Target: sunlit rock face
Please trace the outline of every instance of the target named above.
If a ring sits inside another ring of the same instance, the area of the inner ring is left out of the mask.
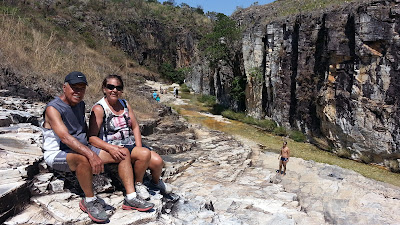
[[[398,33],[400,17],[400,2],[394,1],[375,1],[368,3],[354,3],[329,8],[324,11],[312,12],[268,22],[268,15],[263,15],[261,11],[247,11],[235,17],[241,25],[247,26],[242,39],[243,62],[247,79],[246,102],[248,115],[259,118],[271,118],[284,127],[298,129],[311,136],[323,137],[328,145],[345,156],[362,160],[366,162],[376,162],[388,165],[393,164],[392,170],[398,170],[398,160],[400,153],[399,105],[400,95],[398,91],[400,84],[399,80],[400,68],[398,63],[399,55],[400,38]]]

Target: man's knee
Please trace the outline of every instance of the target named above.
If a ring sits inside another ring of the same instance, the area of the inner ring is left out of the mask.
[[[74,171],[79,167],[82,168],[87,168],[91,169],[91,166],[89,161],[85,156],[78,154],[71,153],[67,155],[67,159],[68,165],[69,165],[71,170]]]

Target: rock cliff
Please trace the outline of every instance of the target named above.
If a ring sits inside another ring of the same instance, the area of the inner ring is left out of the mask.
[[[308,135],[312,141],[315,136],[324,139],[328,150],[335,152],[342,156],[360,160],[369,163],[373,162],[383,164],[399,172],[400,144],[399,138],[400,132],[399,113],[400,95],[398,91],[400,84],[399,50],[400,0],[380,0],[366,2],[354,2],[317,11],[271,20],[264,10],[268,5],[240,11],[233,16],[241,26],[245,28],[242,41],[243,64],[247,81],[246,92],[246,108],[249,115],[258,118],[271,118],[281,126],[300,130]],[[214,93],[210,89],[219,90],[228,84],[211,79],[205,74],[203,80],[211,80],[209,88],[202,88],[208,93]]]

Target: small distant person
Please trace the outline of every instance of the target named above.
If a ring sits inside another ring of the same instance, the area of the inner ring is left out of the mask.
[[[286,165],[289,161],[290,155],[290,150],[287,146],[287,142],[285,140],[283,143],[283,146],[280,153],[279,158],[278,156],[279,162],[279,170],[276,170],[276,172],[282,174],[282,175],[286,175]],[[282,170],[282,164],[284,168],[283,172]]]
[[[157,93],[156,100],[158,102],[160,102],[160,97]]]
[[[154,90],[152,95],[155,100],[157,96],[158,95],[156,91]]]
[[[175,98],[179,97],[178,96],[178,91],[177,87],[174,87],[173,92]]]

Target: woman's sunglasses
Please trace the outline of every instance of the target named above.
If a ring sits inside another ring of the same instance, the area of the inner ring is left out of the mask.
[[[111,84],[106,84],[106,88],[110,90],[114,90],[116,87],[117,91],[122,91],[123,89],[123,87],[121,86],[115,86]]]

